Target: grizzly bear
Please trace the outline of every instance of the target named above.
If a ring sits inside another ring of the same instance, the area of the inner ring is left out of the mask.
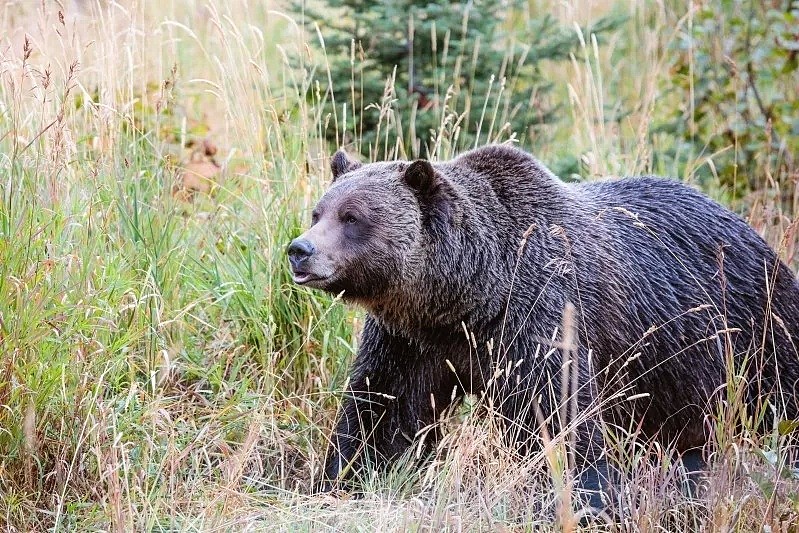
[[[433,427],[444,409],[467,394],[487,394],[523,454],[539,445],[544,423],[554,433],[569,426],[559,402],[572,397],[579,414],[599,404],[604,421],[675,446],[680,452],[703,447],[708,438],[706,418],[721,397],[730,372],[745,372],[748,382],[745,402],[754,409],[769,402],[767,425],[782,417],[796,418],[799,375],[799,284],[788,267],[743,219],[690,187],[670,179],[639,177],[575,184],[563,183],[531,155],[509,145],[490,145],[442,163],[393,161],[361,165],[339,150],[332,159],[333,184],[313,209],[311,228],[289,245],[288,253],[295,283],[342,295],[368,312],[324,472],[324,489],[339,485],[365,464],[384,466],[404,452],[421,429]],[[603,457],[603,432],[596,430],[597,416],[574,417],[577,464],[584,467],[580,482],[596,507],[610,475]],[[565,305],[576,309],[577,341],[574,381],[562,379],[563,358],[557,342]]]

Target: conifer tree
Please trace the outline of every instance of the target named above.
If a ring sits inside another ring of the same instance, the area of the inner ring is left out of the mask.
[[[527,2],[520,0],[491,1],[367,0],[326,0],[323,9],[304,6],[305,22],[318,24],[330,73],[318,78],[325,93],[325,136],[339,145],[348,145],[368,157],[413,157],[448,156],[454,150],[514,136],[524,144],[533,137],[537,127],[553,119],[554,109],[549,97],[551,87],[541,66],[543,60],[566,60],[578,44],[574,30],[561,28],[549,14],[533,18],[526,10]],[[615,23],[608,18],[590,30],[594,32],[608,30]]]

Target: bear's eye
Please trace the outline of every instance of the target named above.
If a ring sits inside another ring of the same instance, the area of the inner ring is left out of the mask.
[[[318,222],[320,217],[318,212],[313,212],[311,221],[312,225],[314,225]]]
[[[357,223],[358,221],[356,217],[351,214],[347,214],[344,216],[344,220],[345,224],[351,225]]]

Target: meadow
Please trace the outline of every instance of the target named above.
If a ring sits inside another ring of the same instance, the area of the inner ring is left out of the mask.
[[[244,530],[574,531],[580,516],[557,502],[568,501],[572,483],[563,468],[566,435],[536,457],[520,459],[504,446],[496,420],[480,415],[472,400],[442,423],[448,429],[433,458],[418,469],[411,458],[388,474],[364,473],[362,499],[312,494],[364,315],[336,299],[292,284],[284,249],[309,221],[311,208],[330,179],[328,159],[335,147],[323,134],[330,121],[324,82],[331,78],[322,29],[305,23],[288,2],[233,0],[19,1],[0,4],[0,520],[1,530],[217,531]],[[703,66],[679,44],[701,23],[695,2],[576,1],[530,0],[527,13],[547,12],[579,38],[573,57],[546,70],[559,119],[541,127],[527,145],[546,164],[573,154],[582,180],[653,172],[690,182],[745,216],[796,271],[799,256],[796,132],[771,131],[772,119],[754,116],[749,126],[783,138],[776,148],[754,144],[748,129],[695,122],[680,86],[700,91]],[[698,498],[687,493],[681,465],[656,444],[621,440],[610,451],[630,474],[621,492],[631,511],[620,525],[598,521],[584,529],[599,531],[799,531],[799,473],[788,464],[788,451],[797,444],[796,425],[787,420],[763,436],[738,408],[740,382],[731,377],[726,404],[708,417],[710,467]],[[385,143],[371,150],[373,157],[412,157],[412,150],[397,142],[390,97],[380,102]],[[707,150],[688,150],[663,123],[674,110],[687,112],[686,124]],[[584,24],[613,11],[624,21],[601,43],[579,30]],[[724,178],[716,162],[727,156],[750,166],[745,188]],[[799,96],[773,80],[761,98],[796,105]],[[513,131],[486,126],[478,144],[513,140]],[[446,158],[462,149],[443,133],[431,153]],[[480,115],[486,125],[502,122],[501,105]],[[458,120],[440,109],[441,133]],[[682,71],[673,58],[681,52],[687,59]],[[709,146],[720,135],[723,148]]]

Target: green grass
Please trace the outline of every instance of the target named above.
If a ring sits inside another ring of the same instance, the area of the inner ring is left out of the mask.
[[[319,138],[322,94],[314,83],[326,67],[309,45],[317,37],[297,27],[283,6],[251,2],[133,1],[123,7],[88,1],[70,3],[61,24],[58,4],[10,3],[0,8],[0,410],[0,530],[198,530],[279,529],[288,530],[569,529],[570,514],[544,513],[569,486],[558,489],[564,437],[556,437],[550,451],[522,461],[503,447],[495,421],[464,409],[447,421],[450,430],[431,462],[419,469],[411,463],[384,476],[366,473],[367,497],[356,500],[307,495],[317,477],[362,316],[330,297],[292,285],[285,260],[284,248],[308,221],[308,212],[329,178],[325,160],[330,149]],[[595,51],[587,35],[584,56],[552,76],[568,114],[550,133],[555,142],[536,151],[544,161],[561,153],[582,154],[592,175],[632,173],[652,170],[650,124],[657,81],[668,74],[654,57],[670,31],[661,12],[637,7],[629,15],[630,36]],[[799,487],[780,465],[790,438],[776,431],[765,439],[730,432],[724,412],[716,419],[715,466],[706,499],[690,500],[669,484],[678,467],[652,447],[622,442],[617,453],[633,472],[628,494],[638,511],[629,524],[632,531],[668,528],[748,531],[767,523],[775,529],[799,517]],[[209,135],[218,144],[225,169],[211,197],[199,194],[193,203],[178,202],[170,195],[186,141]],[[608,105],[636,111],[620,130],[614,130],[599,118]],[[784,236],[784,226],[761,228],[776,243]],[[627,55],[615,70],[609,64],[619,53]],[[638,82],[627,86],[622,81],[637,73]]]

